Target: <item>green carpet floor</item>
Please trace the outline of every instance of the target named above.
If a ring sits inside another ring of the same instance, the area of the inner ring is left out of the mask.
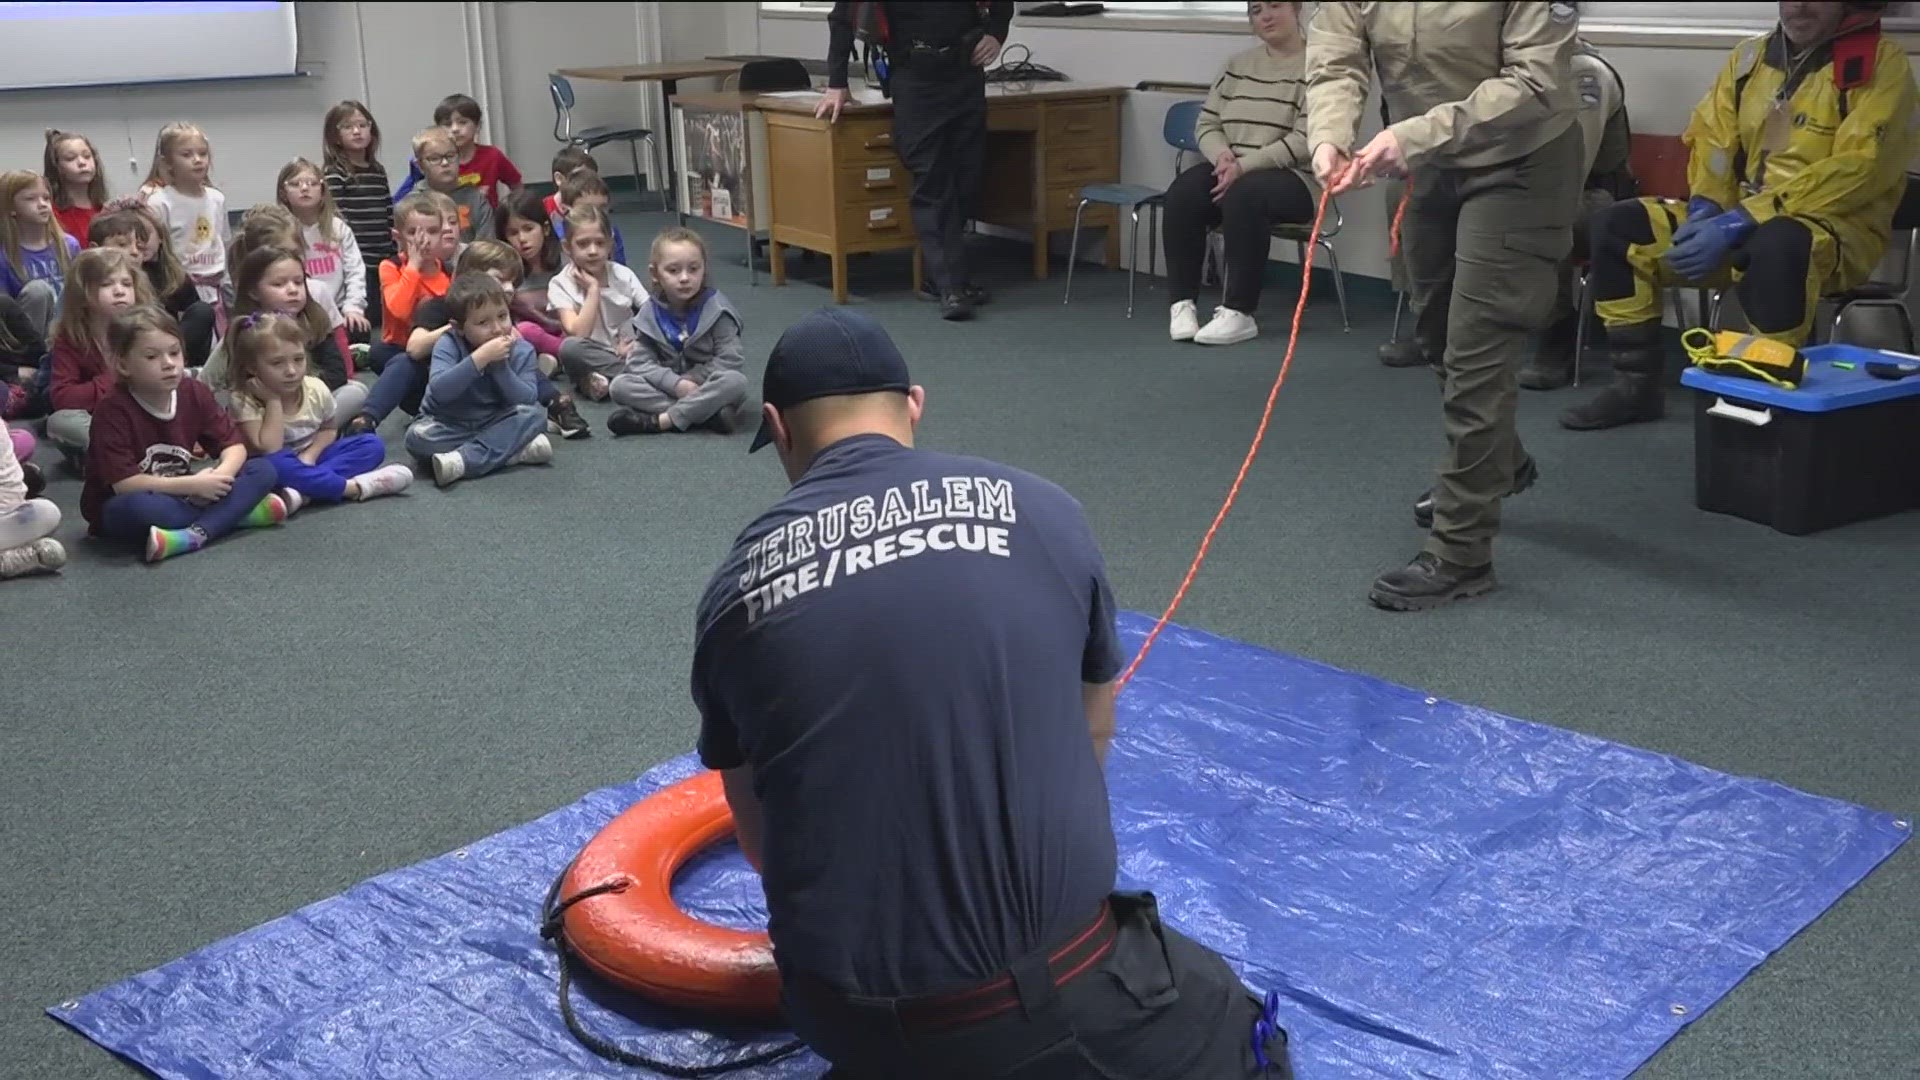
[[[0,749],[0,968],[0,1078],[111,1078],[131,1071],[40,1012],[378,874],[522,822],[690,749],[696,724],[686,693],[693,609],[703,583],[739,528],[785,488],[776,461],[745,455],[747,435],[610,439],[602,428],[592,441],[560,444],[555,464],[358,506],[309,510],[281,529],[242,535],[155,568],[83,540],[73,479],[54,485],[73,562],[60,577],[0,583],[0,622],[11,642]],[[1920,513],[1797,539],[1692,508],[1691,427],[1679,391],[1667,422],[1593,435],[1562,432],[1552,414],[1586,391],[1523,395],[1521,423],[1544,480],[1508,506],[1495,595],[1435,613],[1390,616],[1363,602],[1368,581],[1418,549],[1409,509],[1442,449],[1434,379],[1374,361],[1391,315],[1384,289],[1357,286],[1350,334],[1322,280],[1263,453],[1180,616],[1185,623],[1508,713],[1904,814],[1920,809],[1920,734],[1916,730]],[[1134,320],[1124,318],[1124,276],[1087,269],[1063,308],[1060,277],[1032,282],[1022,248],[982,248],[996,299],[973,325],[946,325],[904,289],[905,259],[876,257],[854,267],[855,301],[889,326],[929,394],[924,443],[996,457],[1058,480],[1087,505],[1124,606],[1156,613],[1170,596],[1244,452],[1281,353],[1294,285],[1269,290],[1262,339],[1222,350],[1168,343],[1163,292],[1145,291]],[[1668,1080],[1902,1076],[1920,1059],[1914,984],[1920,927],[1920,856],[1904,850],[1658,1056],[1640,1075]],[[744,312],[752,377],[784,325],[829,300],[824,263],[800,264],[787,288],[749,287],[738,233],[716,232],[716,279]],[[627,214],[623,229],[636,256],[661,219]]]

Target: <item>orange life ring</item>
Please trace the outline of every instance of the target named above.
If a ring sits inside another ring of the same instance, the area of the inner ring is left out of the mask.
[[[624,880],[627,884],[577,901],[564,909],[561,926],[569,950],[600,977],[647,999],[664,1004],[758,1019],[778,1019],[780,1012],[780,981],[766,932],[729,929],[694,919],[679,908],[670,891],[675,874],[692,855],[732,834],[733,824],[719,773],[707,771],[657,792],[622,812],[584,847],[561,880],[558,896],[564,898]]]

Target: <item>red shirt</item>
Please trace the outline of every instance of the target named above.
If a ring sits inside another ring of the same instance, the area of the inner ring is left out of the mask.
[[[100,208],[89,206],[55,207],[54,214],[64,232],[77,241],[82,249],[91,246],[88,238],[91,221],[100,213]]]
[[[155,416],[123,386],[117,387],[93,409],[81,507],[92,533],[98,533],[105,504],[113,494],[113,485],[136,475],[173,477],[189,475],[196,444],[211,458],[241,441],[241,435],[204,382],[186,376],[175,390],[173,414],[166,420]]]
[[[460,164],[458,182],[461,186],[479,186],[484,193],[490,206],[497,209],[498,203],[497,186],[503,184],[510,190],[521,187],[523,177],[505,154],[496,147],[488,144],[475,144],[472,158]]]
[[[114,372],[97,349],[90,345],[81,347],[57,338],[51,350],[52,362],[49,392],[52,406],[56,410],[76,409],[91,412],[113,389],[116,381]]]

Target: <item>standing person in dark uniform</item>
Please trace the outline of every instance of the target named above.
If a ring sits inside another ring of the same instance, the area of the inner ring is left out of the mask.
[[[1151,893],[1114,893],[1117,856],[1103,771],[1123,662],[1102,556],[1077,501],[1047,480],[989,461],[914,448],[913,435],[926,400],[886,332],[858,311],[832,307],[803,318],[774,345],[763,379],[763,422],[752,449],[773,445],[793,487],[740,534],[701,601],[692,677],[703,764],[721,771],[743,853],[761,873],[789,1022],[840,1080],[1076,1080],[1084,1077],[1216,1080],[1289,1076],[1283,1032],[1253,1044],[1262,1009],[1221,958],[1160,923]]]
[[[965,227],[977,200],[984,170],[987,117],[984,68],[998,56],[1014,14],[1012,2],[975,3],[929,0],[915,3],[835,3],[830,15],[829,80],[815,114],[836,120],[849,99],[848,70],[862,9],[868,8],[887,57],[887,77],[894,107],[893,146],[914,179],[910,205],[932,296],[939,297],[943,319],[967,320],[987,293],[971,282],[965,252]]]

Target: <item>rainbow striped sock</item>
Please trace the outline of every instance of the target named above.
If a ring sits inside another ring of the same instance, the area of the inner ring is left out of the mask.
[[[243,527],[251,528],[270,527],[284,522],[289,515],[289,508],[279,494],[270,493],[257,504],[239,524]]]
[[[150,528],[146,549],[146,561],[158,562],[171,557],[196,551],[205,546],[208,541],[206,534],[197,527],[169,530],[155,526]]]

